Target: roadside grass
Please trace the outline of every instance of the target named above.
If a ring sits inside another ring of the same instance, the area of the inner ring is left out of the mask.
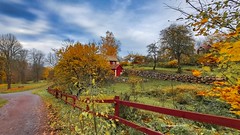
[[[0,108],[4,106],[8,101],[2,98],[0,98]]]
[[[20,92],[34,89],[44,87],[42,86],[46,86],[50,84],[46,81],[40,81],[36,83],[32,82],[28,82],[27,84],[12,84],[12,88],[11,89],[7,89],[7,84],[1,84],[0,87],[0,93],[9,93]]]
[[[94,116],[88,113],[84,112],[81,111],[77,109],[73,109],[73,107],[69,105],[64,103],[62,99],[57,99],[52,95],[47,92],[47,90],[43,89],[33,90],[33,94],[36,94],[42,97],[47,108],[48,114],[48,125],[49,127],[47,132],[51,134],[58,134],[62,135],[69,134],[95,134],[94,127]],[[96,123],[99,135],[100,134],[108,134],[109,131],[114,131],[116,126],[112,120],[108,120],[98,117],[96,117]],[[102,107],[95,106],[98,111],[103,109],[105,107],[101,106]],[[79,103],[78,105],[84,108],[86,106],[82,104],[84,103]]]

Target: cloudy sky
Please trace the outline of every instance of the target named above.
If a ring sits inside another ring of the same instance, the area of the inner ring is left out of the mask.
[[[53,48],[61,48],[61,44],[64,39],[71,39],[85,43],[93,41],[99,41],[101,36],[105,36],[106,31],[111,31],[121,43],[121,49],[120,56],[124,56],[131,52],[143,54],[147,54],[146,46],[158,40],[159,38],[159,32],[163,29],[167,27],[172,23],[179,23],[175,21],[181,14],[168,8],[164,4],[177,6],[181,4],[181,0],[102,0],[0,0],[0,34],[5,34],[10,33],[14,34],[21,43],[25,49],[37,48],[47,54]]]

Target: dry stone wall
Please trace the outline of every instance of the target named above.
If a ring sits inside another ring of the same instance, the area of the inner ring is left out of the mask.
[[[196,77],[192,75],[182,74],[174,74],[160,73],[156,71],[139,70],[135,70],[125,69],[125,71],[127,74],[131,74],[143,77],[156,79],[165,80],[171,80],[185,82],[194,83],[198,83],[207,84],[207,85],[211,84],[215,81],[224,81],[224,79],[223,78],[219,78],[212,76]]]

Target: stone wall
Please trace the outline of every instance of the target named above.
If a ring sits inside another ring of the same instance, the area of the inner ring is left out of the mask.
[[[192,75],[182,74],[174,74],[160,73],[156,71],[139,70],[134,70],[128,69],[126,70],[125,68],[125,72],[128,74],[131,74],[143,77],[156,79],[167,80],[171,80],[183,82],[196,83],[200,83],[207,84],[207,85],[211,84],[215,81],[224,81],[224,79],[223,78],[219,78],[212,76],[196,77]]]

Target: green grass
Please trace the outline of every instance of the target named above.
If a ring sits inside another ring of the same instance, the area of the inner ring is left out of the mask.
[[[8,101],[2,98],[0,98],[0,108],[5,105]]]
[[[176,71],[177,73],[177,68],[170,68],[156,67],[156,71],[158,72],[165,73],[173,74],[177,74]],[[182,66],[182,72],[183,70],[182,74],[192,74],[192,70],[196,69],[199,70],[200,68],[196,66]],[[134,69],[145,70],[151,70],[154,68],[152,67],[139,67],[135,66]],[[125,69],[132,69],[132,66],[124,66]]]
[[[176,81],[168,81],[162,80],[150,79],[146,82],[142,83],[142,85],[138,84],[137,83],[136,90],[138,98],[137,101],[138,102],[151,105],[162,106],[163,104],[161,100],[159,99],[162,97],[153,97],[152,95],[148,95],[145,93],[150,93],[153,91],[161,91],[166,90],[170,91],[178,89],[185,89],[190,91],[195,89],[202,90],[206,90],[210,89],[211,86],[208,85],[198,84],[184,83]],[[118,95],[120,96],[124,94],[130,94],[131,96],[132,91],[130,85],[131,84],[123,83],[115,83],[110,86],[106,86],[103,90],[106,95],[115,96],[113,95]],[[173,104],[172,99],[169,99],[169,97],[165,96],[163,97],[165,101],[164,106],[165,107],[173,108]],[[132,96],[131,99],[133,99]]]
[[[41,87],[49,85],[50,84],[46,81],[40,81],[36,83],[32,82],[30,82],[26,84],[12,84],[12,88],[11,89],[7,89],[7,84],[0,84],[0,93],[9,93],[20,92],[24,91],[31,90],[38,88],[42,88]]]
[[[147,104],[157,106],[159,106],[176,109],[176,106],[179,106],[191,111],[195,111],[197,106],[203,114],[210,111],[211,114],[218,115],[227,115],[231,116],[228,109],[221,105],[220,106],[218,101],[211,102],[211,106],[206,105],[202,102],[203,100],[196,99],[196,91],[207,90],[211,88],[211,86],[200,84],[183,83],[175,81],[166,81],[160,80],[150,79],[141,85],[138,84],[136,87],[136,94],[137,98],[135,100],[129,83],[115,83],[109,86],[102,87],[99,91],[102,91],[103,95],[109,98],[113,98],[113,96],[118,95],[123,98],[123,94],[131,95],[130,100],[131,101]],[[157,130],[167,133],[172,132],[168,129],[166,129],[164,125],[182,125],[186,126],[186,130],[190,132],[202,133],[217,134],[227,134],[229,133],[238,134],[239,132],[235,130],[216,126],[210,126],[206,124],[196,124],[196,122],[160,114],[157,114],[146,111],[138,111],[134,113],[130,111],[128,113],[130,120],[142,125],[155,129],[157,124],[158,126]],[[68,130],[75,127],[70,126],[72,125],[76,125],[81,128],[79,117],[82,112],[73,110],[71,106],[67,105],[62,101],[49,94],[45,89],[34,90],[34,93],[40,95],[44,100],[48,108],[50,118],[49,123],[50,128],[54,133],[59,134],[76,134],[75,130]],[[92,124],[93,118],[88,116],[87,120],[85,122],[86,128],[84,133],[88,133],[93,131]],[[126,127],[119,130],[125,131],[127,130],[128,133],[133,134],[130,128]],[[187,101],[186,105],[177,103],[179,99],[182,100],[182,99]],[[97,111],[102,110],[101,105],[99,105],[99,109],[97,106]],[[182,132],[182,130],[176,128],[176,132]],[[164,95],[158,94],[164,91],[166,94]],[[100,123],[104,121],[99,118],[98,121]],[[203,101],[206,101],[210,102],[210,98]],[[143,119],[144,119],[150,122],[145,123]],[[188,96],[185,97],[185,95],[190,95],[190,97]],[[108,106],[112,108],[114,106]],[[173,127],[171,130],[175,130]],[[79,104],[80,106],[83,104]]]
[[[95,134],[93,124],[94,126],[93,120],[93,116],[89,114],[85,114],[79,110],[77,109],[73,109],[73,107],[69,105],[64,103],[62,99],[57,99],[46,91],[45,88],[41,88],[43,89],[38,89],[33,91],[33,93],[39,95],[44,101],[46,105],[48,113],[48,132],[52,134],[57,134],[61,135],[70,134]],[[106,131],[112,130],[112,126],[114,123],[108,120],[106,120],[102,118],[96,117],[97,121],[98,129],[99,134],[106,134]],[[83,105],[82,104],[84,103],[82,103],[78,105],[82,107]],[[105,130],[101,129],[103,126]],[[102,106],[101,109],[103,109]],[[80,119],[81,116],[81,121]]]

